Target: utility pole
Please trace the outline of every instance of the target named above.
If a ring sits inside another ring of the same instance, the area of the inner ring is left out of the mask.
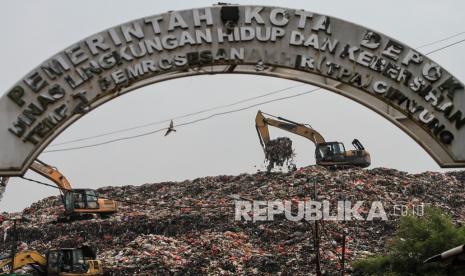
[[[346,239],[346,235],[345,226],[343,229],[343,239],[342,250],[341,267],[341,276],[344,276],[345,270],[345,259]]]
[[[17,223],[17,218],[14,218],[13,221],[14,222],[13,227],[13,242],[11,250],[11,261],[12,259],[10,270],[10,274],[13,274],[14,272],[14,266],[16,250],[18,240]]]
[[[346,194],[345,190],[346,186],[344,181],[343,187],[343,191],[342,189],[343,194],[343,198],[344,206],[343,213],[344,215],[342,225],[343,223],[342,236],[342,240],[343,238],[342,244],[342,248],[341,267],[341,271],[340,275],[343,276],[344,276],[345,270],[345,261],[346,241]]]
[[[314,247],[316,251],[315,261],[316,267],[316,274],[317,276],[321,276],[321,272],[320,255],[320,239],[318,227],[318,220],[315,219],[314,228]],[[314,185],[314,199],[316,202],[317,198],[317,185],[315,180]]]
[[[317,276],[321,276],[320,256],[319,239],[318,226],[318,222],[319,221],[315,220],[314,231],[315,235],[314,236],[314,246],[316,250],[315,263],[316,261],[316,274]]]

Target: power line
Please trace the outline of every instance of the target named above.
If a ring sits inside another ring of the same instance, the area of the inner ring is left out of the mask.
[[[418,49],[423,48],[429,46],[445,41],[455,37],[459,36],[463,34],[465,34],[465,31],[463,31],[455,34],[442,39],[438,40],[428,43],[421,45],[415,48]]]
[[[242,111],[258,106],[274,102],[288,99],[305,95],[321,89],[322,88],[316,88],[311,90],[297,94],[279,98],[266,101],[251,105],[241,108],[233,110],[217,113],[198,119],[176,125],[175,127],[180,127],[192,124],[211,119],[215,117]],[[100,146],[116,142],[133,139],[149,135],[163,131],[169,128],[163,128],[144,133],[110,140],[104,142],[81,146],[67,148],[47,150],[42,153],[49,153],[67,151],[82,149]]]
[[[120,141],[128,140],[137,138],[149,135],[163,131],[169,129],[167,128],[162,128],[150,132],[144,133],[137,135],[129,136],[116,139],[110,140],[103,142],[84,146],[74,147],[61,149],[51,150],[44,151],[43,153],[50,153],[54,152],[67,151],[81,149],[87,148],[100,146]]]
[[[431,51],[425,54],[426,55],[428,55],[445,49],[455,45],[459,44],[463,42],[465,42],[465,39],[462,39],[462,40],[452,43],[437,49]]]
[[[169,122],[172,120],[176,120],[201,114],[207,112],[233,106],[242,103],[257,99],[279,93],[288,90],[306,85],[307,84],[301,84],[294,86],[290,86],[282,89],[271,91],[261,95],[248,98],[237,101],[229,104],[221,105],[206,109],[178,116],[172,118],[154,122],[149,123],[137,126],[113,131],[96,135],[67,141],[59,143],[52,144],[50,147],[78,142],[92,139],[106,136],[119,133],[137,129]]]

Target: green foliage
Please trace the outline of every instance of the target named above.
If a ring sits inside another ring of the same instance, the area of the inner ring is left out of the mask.
[[[465,244],[465,227],[456,228],[451,218],[443,213],[440,209],[434,208],[426,208],[424,216],[420,217],[414,216],[407,216],[401,218],[400,224],[395,236],[387,246],[386,254],[382,256],[374,256],[362,260],[358,260],[353,263],[353,267],[364,275],[464,275],[465,271],[465,267],[453,267],[440,263],[435,263],[423,264],[423,261],[432,256],[457,246]]]

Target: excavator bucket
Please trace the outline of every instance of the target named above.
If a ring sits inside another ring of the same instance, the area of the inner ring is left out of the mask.
[[[267,125],[266,120],[261,111],[258,111],[255,120],[255,124],[260,143],[263,148],[265,148],[266,144],[270,141],[270,137],[269,132]]]
[[[330,142],[318,144],[315,153],[315,157],[318,165],[336,169],[345,169],[349,168],[356,167],[364,168],[369,166],[371,162],[370,154],[365,150],[355,149],[357,150],[350,150],[346,151],[343,143],[337,142]]]
[[[10,256],[1,260],[0,261],[0,275],[8,275],[9,272],[13,270],[13,271],[29,265],[32,266],[36,266],[39,271],[45,272],[45,268],[47,263],[47,261],[45,257],[39,253],[35,251],[23,251],[15,254],[13,259],[12,256]]]

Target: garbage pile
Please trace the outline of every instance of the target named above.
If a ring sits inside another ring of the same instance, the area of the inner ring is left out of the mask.
[[[293,165],[292,161],[295,155],[292,146],[292,140],[286,137],[279,137],[268,142],[265,147],[265,158],[267,163],[268,163],[267,167],[267,171],[270,172],[273,168],[286,166],[290,169]]]
[[[281,200],[295,203],[305,200],[329,201],[333,209],[337,209],[336,202],[344,198],[350,202],[365,201],[360,208],[362,217],[366,218],[372,201],[381,201],[389,220],[360,221],[354,220],[343,223],[336,221],[319,222],[321,267],[328,276],[337,274],[341,265],[340,259],[345,253],[347,273],[351,271],[350,263],[357,258],[384,252],[385,245],[396,229],[402,211],[419,211],[422,204],[440,207],[452,216],[457,224],[465,223],[465,180],[463,172],[449,173],[426,172],[419,174],[411,174],[391,169],[379,168],[367,170],[357,169],[331,171],[319,166],[311,166],[287,173],[277,172],[206,177],[180,182],[164,182],[138,186],[106,187],[97,190],[103,196],[119,200],[119,212],[108,218],[96,218],[65,223],[56,220],[63,210],[59,197],[49,197],[32,205],[20,214],[8,214],[0,229],[0,256],[8,254],[13,241],[8,216],[21,215],[29,220],[18,223],[19,240],[29,248],[44,253],[51,247],[74,247],[82,245],[89,245],[96,249],[108,275],[307,275],[315,272],[314,222],[305,220],[291,221],[283,215],[275,215],[273,221],[236,221],[234,204],[238,200]],[[346,229],[346,246],[343,252],[343,229]]]

